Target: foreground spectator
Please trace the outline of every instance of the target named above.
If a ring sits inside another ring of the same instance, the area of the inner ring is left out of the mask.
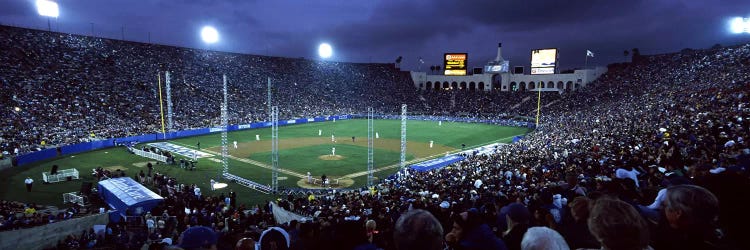
[[[532,227],[527,230],[523,237],[521,244],[521,250],[568,250],[570,249],[561,235],[555,231],[549,228],[545,227]]]
[[[474,209],[470,209],[470,211],[456,214],[453,219],[454,222],[452,231],[446,235],[446,240],[454,249],[461,249],[470,250],[474,249],[478,250],[482,249],[503,250],[507,250],[508,249],[502,240],[495,236],[487,224],[483,222],[479,215]]]
[[[725,246],[721,243],[720,232],[717,231],[716,222],[719,210],[719,205],[716,196],[705,188],[693,185],[676,185],[668,188],[664,202],[664,210],[665,218],[657,229],[654,241],[654,247],[657,249],[721,249]]]
[[[596,201],[592,207],[588,223],[591,232],[601,245],[601,249],[614,250],[637,250],[650,249],[649,242],[649,231],[647,223],[633,206],[620,200],[613,199],[604,197]]]
[[[503,233],[502,239],[506,244],[509,250],[516,250],[521,249],[521,243],[524,236],[529,226],[529,221],[531,216],[529,210],[523,205],[519,203],[513,203],[507,207],[508,212],[506,216],[507,224],[508,229]]]
[[[285,250],[289,249],[290,243],[289,235],[283,228],[277,227],[271,227],[263,232],[260,237],[259,242],[259,246],[261,250],[265,249],[270,250]]]
[[[185,250],[216,250],[218,240],[218,236],[216,234],[213,229],[203,226],[194,226],[196,227],[191,227],[186,230],[180,235],[179,242],[179,247]]]
[[[394,240],[396,249],[403,250],[411,249],[420,250],[440,250],[443,246],[442,239],[443,231],[442,227],[436,218],[432,214],[427,211],[419,209],[415,209],[405,213],[399,218],[395,225]]]

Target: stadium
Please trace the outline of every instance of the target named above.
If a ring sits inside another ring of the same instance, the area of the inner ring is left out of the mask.
[[[125,25],[118,36],[96,35],[93,21],[90,33],[61,30],[57,20],[61,10],[76,12],[58,1],[40,0],[27,4],[44,18],[44,27],[12,23],[16,20],[0,12],[0,238],[0,249],[745,249],[750,247],[743,237],[750,219],[743,208],[750,203],[750,148],[747,141],[750,124],[750,45],[744,37],[734,44],[700,49],[678,49],[646,55],[636,48],[619,51],[616,59],[603,66],[604,49],[587,49],[572,57],[564,39],[530,44],[520,53],[519,40],[492,41],[478,53],[467,46],[429,48],[435,65],[423,69],[424,59],[413,60],[413,68],[399,55],[394,63],[340,57],[334,38],[319,45],[317,58],[240,52],[220,44],[230,37],[210,26],[200,27],[202,46],[164,43],[125,38]],[[748,18],[734,18],[726,22],[732,35],[740,36],[750,31]],[[573,57],[585,58],[579,67],[561,65],[572,64]],[[212,8],[222,5],[204,3],[201,7]]]

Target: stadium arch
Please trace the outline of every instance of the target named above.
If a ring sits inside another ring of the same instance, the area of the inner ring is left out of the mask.
[[[469,82],[469,90],[474,91],[476,90],[476,83],[472,81],[473,82]]]
[[[607,67],[597,67],[593,69],[576,70],[572,73],[558,74],[535,75],[527,74],[513,74],[509,72],[501,73],[492,73],[474,74],[461,76],[443,75],[433,75],[426,72],[410,71],[413,82],[415,88],[426,89],[431,89],[425,84],[429,81],[434,89],[467,89],[472,90],[471,86],[471,82],[475,83],[474,90],[482,90],[487,91],[494,90],[507,91],[537,89],[541,91],[550,91],[571,90],[578,89],[585,86],[596,79],[607,71]],[[511,82],[516,82],[515,87],[511,86]],[[482,86],[481,82],[487,84]],[[569,86],[566,82],[570,82]],[[521,82],[525,84],[518,84]]]
[[[432,83],[433,82],[430,81],[426,82],[426,88],[427,90],[431,90],[432,88]]]

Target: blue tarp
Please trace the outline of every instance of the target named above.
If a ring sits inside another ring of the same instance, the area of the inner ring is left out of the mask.
[[[410,168],[421,172],[427,171],[444,167],[456,162],[460,161],[464,159],[464,157],[457,155],[451,155],[427,161],[416,164],[411,165]]]
[[[149,211],[165,199],[127,176],[120,178],[115,178],[99,181],[98,186],[99,194],[104,201],[113,209],[117,210],[123,215],[140,215]]]

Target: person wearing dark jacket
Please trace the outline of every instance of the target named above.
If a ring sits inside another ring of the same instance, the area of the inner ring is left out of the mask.
[[[520,250],[523,237],[529,227],[529,220],[531,216],[529,210],[523,205],[519,203],[513,203],[507,206],[508,213],[506,215],[507,226],[507,230],[503,232],[502,239],[507,246],[509,250]]]
[[[668,188],[664,204],[664,220],[662,220],[655,231],[652,244],[655,249],[724,249],[725,247],[715,225],[719,211],[719,206],[717,197],[708,190],[702,187],[693,185],[676,185]]]
[[[598,248],[600,245],[591,233],[588,226],[587,221],[590,213],[589,208],[592,202],[591,200],[585,197],[576,197],[570,205],[570,213],[573,220],[562,226],[562,233],[571,249],[588,248]]]
[[[507,250],[508,248],[502,240],[496,237],[487,224],[482,222],[479,214],[476,209],[470,209],[469,211],[454,215],[453,218],[453,228],[451,232],[446,235],[446,240],[450,246],[455,249],[470,250]]]

